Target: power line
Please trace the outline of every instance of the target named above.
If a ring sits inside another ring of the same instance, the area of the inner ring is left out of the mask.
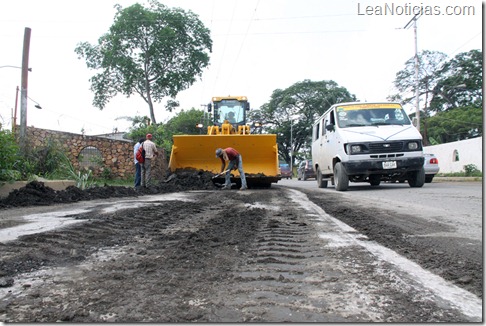
[[[254,19],[255,13],[256,15],[257,10],[260,0],[258,0],[247,28],[246,32],[240,45],[240,47],[238,51],[230,73],[228,76],[228,80],[231,80],[233,73],[235,67],[239,58],[241,52],[247,37],[252,23]],[[227,85],[231,83],[229,82],[228,82]]]
[[[214,90],[216,86],[216,83],[219,77],[222,64],[223,60],[221,60],[219,65],[218,68],[214,84],[213,85],[213,90],[212,94],[214,94]],[[235,0],[231,18],[230,23],[230,25],[228,29],[230,30],[232,26],[234,16],[236,9],[237,4],[237,0]],[[227,44],[228,42],[229,34],[227,34],[224,42],[222,55],[223,59],[225,54]]]

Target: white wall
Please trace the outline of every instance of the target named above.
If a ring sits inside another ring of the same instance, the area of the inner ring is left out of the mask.
[[[442,144],[424,147],[424,153],[432,153],[436,155],[439,161],[440,173],[448,173],[464,171],[464,165],[473,164],[480,170],[482,171],[483,143],[483,137],[477,137],[477,138]],[[457,151],[459,155],[459,161],[455,161],[455,157],[454,152]]]

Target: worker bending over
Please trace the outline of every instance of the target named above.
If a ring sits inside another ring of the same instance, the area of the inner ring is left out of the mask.
[[[226,162],[227,161],[229,162],[227,171],[225,175],[225,184],[222,189],[231,189],[231,185],[230,176],[231,170],[235,170],[238,169],[240,175],[241,181],[241,186],[240,190],[248,189],[244,172],[241,154],[238,153],[238,151],[230,147],[224,149],[218,148],[216,151],[216,157],[221,159],[222,164],[221,167],[221,174],[225,170]]]

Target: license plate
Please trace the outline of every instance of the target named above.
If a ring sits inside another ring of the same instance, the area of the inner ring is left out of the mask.
[[[383,163],[382,161],[383,169],[393,169],[397,168],[397,162],[395,161],[384,161]]]

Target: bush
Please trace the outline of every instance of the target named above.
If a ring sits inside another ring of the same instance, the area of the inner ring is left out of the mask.
[[[482,172],[478,169],[476,165],[472,164],[467,164],[469,165],[464,165],[465,176],[470,177],[482,176]]]
[[[13,134],[8,130],[0,130],[0,181],[14,181],[20,179],[20,174],[18,168],[20,164],[21,158],[19,154],[19,148],[16,142]]]

